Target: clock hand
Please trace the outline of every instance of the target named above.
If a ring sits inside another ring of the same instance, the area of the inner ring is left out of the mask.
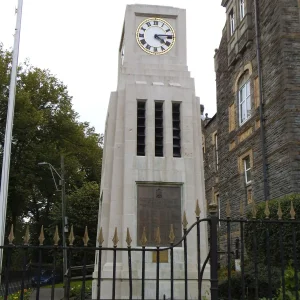
[[[173,36],[172,35],[162,34],[158,34],[155,36],[159,37],[162,36],[166,36],[168,38],[172,38]]]
[[[155,38],[159,40],[160,40],[161,43],[164,43],[164,40],[163,39],[158,36],[160,35],[155,34],[154,37]]]

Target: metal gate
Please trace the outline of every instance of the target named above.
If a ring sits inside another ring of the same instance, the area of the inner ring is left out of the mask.
[[[289,299],[291,281],[294,299],[299,299],[298,257],[300,246],[298,240],[297,228],[300,222],[295,220],[295,211],[291,203],[290,220],[283,220],[280,205],[277,214],[278,218],[271,219],[267,202],[264,219],[257,219],[255,204],[252,205],[252,218],[246,218],[242,208],[238,218],[232,218],[231,210],[228,202],[225,219],[219,219],[217,203],[209,204],[209,218],[200,219],[200,210],[197,202],[195,211],[196,219],[190,228],[184,212],[182,223],[183,232],[182,237],[175,245],[174,227],[170,225],[169,241],[170,245],[166,247],[160,247],[160,228],[156,229],[156,248],[147,247],[147,237],[145,229],[141,238],[141,247],[132,247],[132,240],[128,228],[126,238],[127,248],[118,247],[119,240],[116,228],[112,247],[102,247],[103,242],[102,229],[98,237],[98,247],[90,246],[87,227],[82,239],[76,243],[73,226],[70,231],[68,246],[62,247],[59,243],[59,236],[57,226],[54,235],[54,245],[44,245],[44,228],[41,228],[38,244],[34,245],[30,243],[29,232],[27,227],[23,244],[14,244],[13,227],[8,238],[8,244],[1,247],[5,253],[0,290],[0,299],[8,299],[10,294],[18,293],[15,299],[28,299],[28,289],[34,290],[31,299],[40,299],[41,291],[46,284],[49,295],[48,299],[55,299],[59,289],[57,282],[64,281],[64,299],[91,299],[91,279],[94,266],[90,264],[91,257],[98,253],[98,275],[93,284],[96,289],[96,294],[93,299],[101,299],[101,291],[103,287],[104,277],[101,269],[103,254],[108,252],[112,253],[111,296],[109,299],[117,300],[116,294],[117,274],[117,253],[123,253],[127,256],[128,272],[126,282],[128,294],[122,295],[122,299],[139,299],[146,300],[145,287],[147,282],[146,261],[145,256],[150,252],[154,252],[156,273],[155,280],[155,295],[153,299],[191,299],[189,291],[189,282],[197,283],[197,295],[192,299],[261,299],[263,294],[265,299]],[[197,262],[195,260],[197,278],[189,278],[188,261],[188,240],[191,236],[195,238]],[[184,278],[176,278],[174,271],[175,260],[174,251],[176,246],[182,247],[184,259],[183,270]],[[208,225],[209,241],[209,251],[205,260],[201,262],[201,229],[202,224]],[[204,269],[209,262],[210,268],[210,294],[205,296],[202,288]],[[160,272],[163,256],[167,249],[170,259],[168,263],[169,271],[169,278],[160,278]],[[136,278],[133,269],[133,259],[136,255],[141,257],[141,278]],[[66,274],[61,274],[62,251],[67,250],[68,270]],[[160,284],[162,280],[167,281],[169,286],[169,295],[160,296]],[[179,279],[183,287],[183,298],[178,298],[174,286]],[[280,282],[275,293],[274,289],[275,277],[272,275],[277,264]],[[133,293],[133,284],[136,280],[140,286],[140,294],[137,298]],[[73,281],[79,282],[79,292],[74,296]],[[20,262],[17,271],[14,263],[17,252]],[[287,282],[287,270],[292,270],[292,279]],[[289,243],[285,243],[288,235],[290,236]],[[235,290],[239,290],[239,296],[235,295]],[[261,284],[264,275],[265,285]],[[226,276],[220,274],[225,270]],[[250,272],[252,277],[248,281]],[[44,275],[47,270],[48,277]],[[90,242],[95,245],[95,240]]]

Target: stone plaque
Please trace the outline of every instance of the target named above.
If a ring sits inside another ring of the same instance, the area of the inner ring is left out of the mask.
[[[147,239],[147,246],[156,246],[155,239],[155,235],[157,227],[160,227],[161,242],[160,246],[169,246],[170,244],[169,240],[170,226],[172,223],[175,235],[175,245],[182,236],[181,217],[181,186],[147,185],[137,185],[138,198],[137,205],[137,218],[138,222],[137,227],[137,235],[138,239],[137,244],[141,245],[140,240],[145,226]]]

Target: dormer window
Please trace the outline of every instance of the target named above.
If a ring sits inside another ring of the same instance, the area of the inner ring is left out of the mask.
[[[240,2],[240,20],[242,20],[245,16],[245,0],[239,0]]]
[[[235,30],[235,18],[233,9],[232,9],[229,15],[230,29],[230,35],[234,35],[233,34]]]

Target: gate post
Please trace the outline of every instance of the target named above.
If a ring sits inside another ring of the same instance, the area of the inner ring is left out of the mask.
[[[209,204],[210,220],[210,261],[211,275],[210,273],[211,279],[210,278],[211,284],[211,300],[217,300],[218,298],[218,273],[217,275],[218,269],[218,248],[217,244],[218,236],[217,229],[218,231],[218,207],[217,203],[213,202]]]

